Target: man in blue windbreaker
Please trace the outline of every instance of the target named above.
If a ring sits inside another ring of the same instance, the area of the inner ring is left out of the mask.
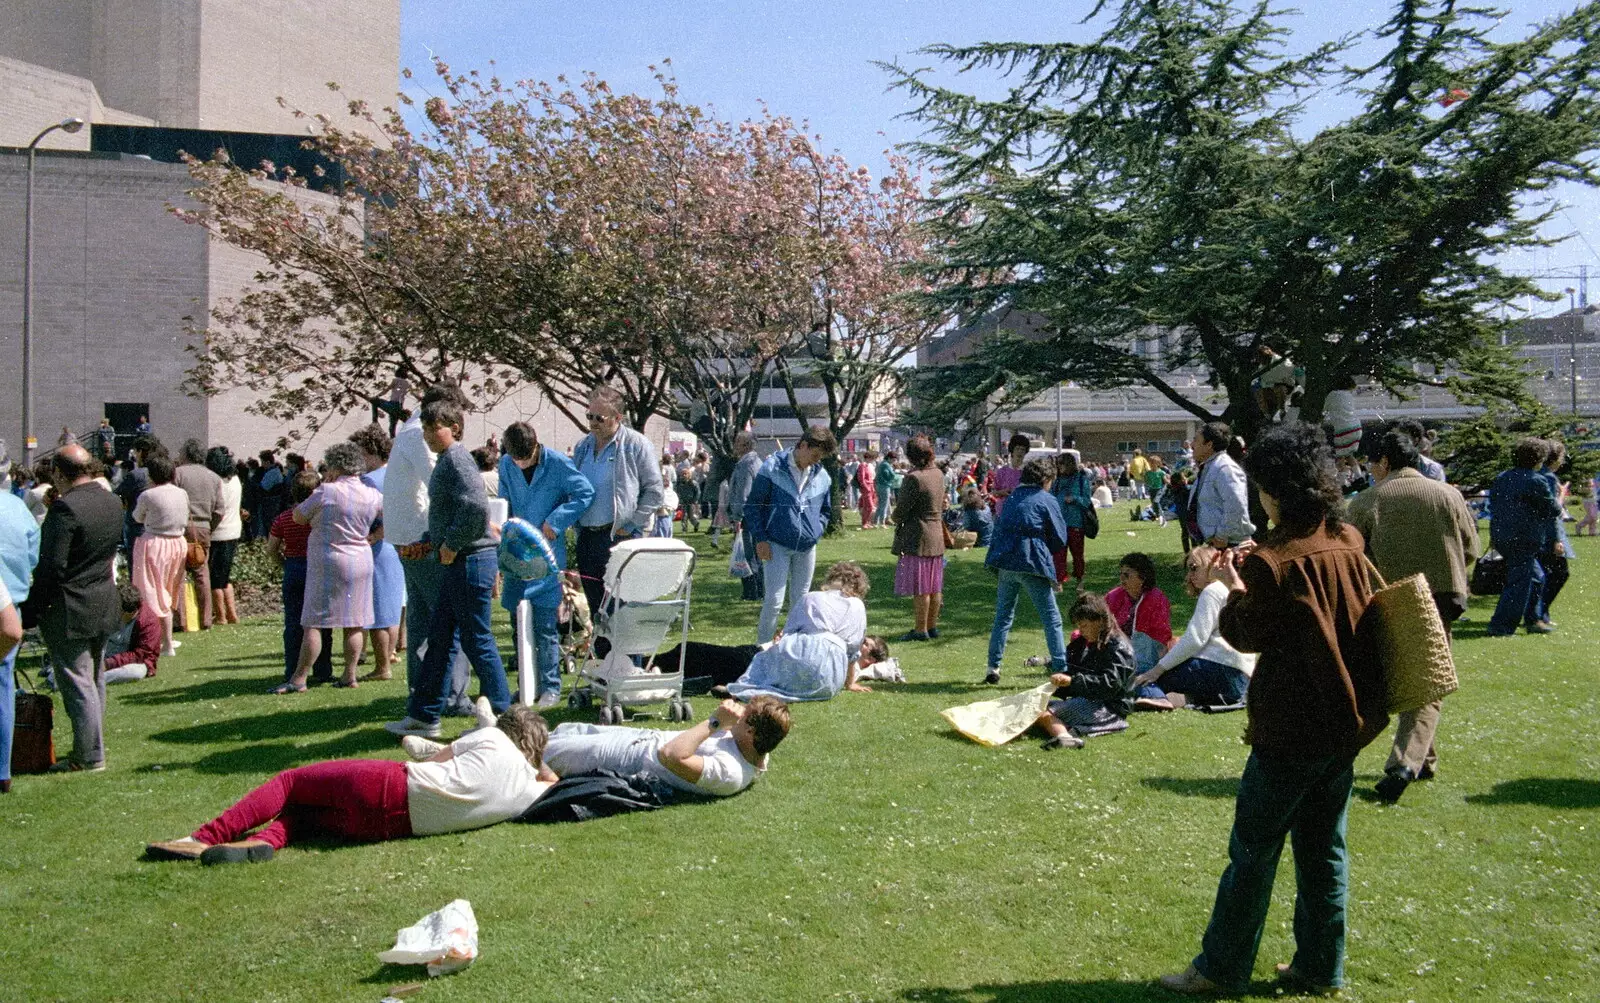
[[[554,573],[567,567],[566,532],[591,504],[595,488],[568,457],[558,451],[542,449],[534,429],[522,421],[506,427],[502,440],[506,452],[499,462],[499,496],[509,504],[510,514],[537,527],[549,543],[559,564]],[[560,659],[557,613],[562,598],[558,574],[552,573],[543,578],[520,583],[507,574],[502,591],[502,603],[516,623],[515,610],[521,599],[529,599],[533,615],[533,640],[538,672],[536,707],[552,707],[560,700]]]
[[[792,608],[809,590],[815,568],[815,547],[829,524],[831,509],[831,479],[820,463],[836,451],[836,441],[830,430],[812,425],[791,450],[780,451],[767,458],[756,477],[742,515],[763,566],[765,592],[758,630],[758,643],[765,644],[773,639],[786,595]]]

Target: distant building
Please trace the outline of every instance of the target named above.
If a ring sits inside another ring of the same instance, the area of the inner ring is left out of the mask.
[[[297,149],[309,126],[278,103],[348,123],[347,103],[363,99],[376,110],[392,103],[399,84],[399,0],[326,0],[316,4],[287,0],[0,0],[0,220],[0,433],[15,458],[21,457],[21,327],[26,156],[23,149],[42,129],[71,116],[91,125],[75,134],[54,131],[40,143],[35,197],[33,427],[43,449],[63,425],[86,434],[105,416],[126,434],[143,413],[168,442],[194,436],[247,454],[272,445],[286,430],[245,411],[253,396],[235,391],[205,400],[186,397],[178,387],[192,362],[186,333],[191,319],[202,326],[211,307],[248,289],[259,261],[171,215],[168,204],[182,204],[192,183],[178,156],[180,149],[206,158],[222,147],[248,167],[267,157],[281,164],[312,155]],[[583,433],[538,394],[524,390],[487,414],[470,415],[466,438],[473,445],[517,418],[531,420],[546,443],[565,450]],[[314,455],[370,418],[364,407],[332,422],[305,450]],[[299,191],[296,199],[326,199],[315,191]],[[665,422],[650,429],[664,443]]]
[[[1090,390],[1065,382],[1013,412],[992,417],[982,428],[968,431],[967,449],[980,445],[997,452],[1013,432],[1021,432],[1055,448],[1058,419],[1064,440],[1072,442],[1087,456],[1104,459],[1138,449],[1165,455],[1194,438],[1201,420],[1150,386],[1141,384],[1109,390]],[[1571,360],[1574,340],[1577,348],[1577,414],[1584,419],[1600,418],[1600,309],[1591,307],[1553,317],[1526,320],[1517,325],[1517,354],[1532,361],[1529,390],[1557,412],[1571,413],[1573,405]],[[1043,316],[1017,311],[998,311],[932,340],[918,355],[918,365],[947,365],[969,355],[983,339],[998,331],[1043,341],[1051,332]],[[1372,386],[1357,390],[1357,401],[1364,422],[1413,416],[1429,422],[1462,418],[1474,413],[1444,389],[1412,387],[1410,400],[1401,400]],[[1163,379],[1184,397],[1217,414],[1226,406],[1226,392],[1208,385],[1209,373],[1202,367],[1177,367],[1163,371]],[[1152,327],[1134,340],[1133,349],[1159,366],[1168,334]]]

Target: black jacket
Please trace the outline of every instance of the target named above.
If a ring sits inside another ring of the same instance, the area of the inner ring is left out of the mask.
[[[1090,647],[1080,634],[1068,646],[1068,663],[1066,672],[1072,676],[1071,685],[1057,689],[1055,695],[1058,699],[1081,697],[1102,702],[1108,710],[1120,717],[1127,717],[1131,711],[1135,691],[1134,680],[1136,674],[1134,653],[1128,640],[1119,634],[1108,638],[1102,645]]]
[[[121,541],[123,510],[118,498],[92,481],[69,490],[51,506],[41,529],[40,555],[29,600],[33,606],[46,642],[103,638],[115,633],[121,625],[120,603],[111,565]]]

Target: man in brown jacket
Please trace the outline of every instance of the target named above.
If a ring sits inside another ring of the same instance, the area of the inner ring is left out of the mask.
[[[1408,434],[1392,430],[1383,436],[1371,468],[1375,484],[1350,503],[1350,522],[1364,535],[1371,559],[1389,583],[1420,573],[1425,576],[1446,631],[1465,612],[1468,595],[1468,567],[1479,554],[1479,530],[1459,491],[1420,473],[1420,450]],[[1377,795],[1390,803],[1398,799],[1412,780],[1432,778],[1437,762],[1434,740],[1442,704],[1436,700],[1414,711],[1401,713],[1384,777],[1375,787]]]
[[[183,443],[173,481],[189,495],[189,524],[184,538],[192,545],[198,543],[205,554],[198,566],[189,567],[186,572],[194,585],[201,629],[209,629],[213,619],[212,598],[208,560],[211,534],[224,516],[223,495],[221,478],[205,466],[205,447],[199,440],[191,438]],[[173,605],[175,631],[187,630],[186,603],[178,596]]]

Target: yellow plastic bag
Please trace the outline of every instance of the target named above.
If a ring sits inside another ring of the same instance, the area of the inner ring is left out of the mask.
[[[201,618],[193,581],[186,574],[183,586],[183,598],[185,613],[185,632],[195,632],[201,630]]]
[[[1015,693],[999,699],[978,702],[946,709],[940,713],[959,733],[983,745],[991,747],[1002,745],[1026,731],[1045,710],[1055,688],[1054,683],[1045,683],[1033,689]]]

